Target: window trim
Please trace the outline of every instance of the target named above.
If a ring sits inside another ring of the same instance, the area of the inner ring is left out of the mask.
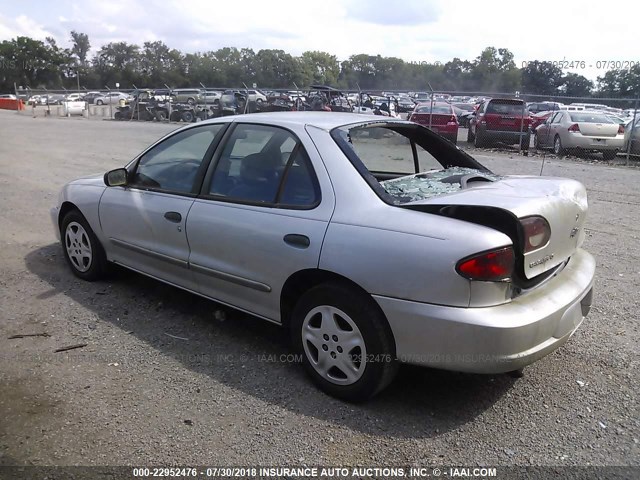
[[[169,189],[153,187],[147,187],[134,184],[129,184],[124,188],[133,190],[154,192],[190,198],[196,198],[202,186],[203,180],[212,158],[214,152],[227,131],[229,130],[229,123],[209,123],[211,124],[188,126],[190,127],[179,129],[166,136],[146,149],[126,167],[129,178],[133,179],[138,169],[139,164],[142,158],[158,146],[169,140],[177,135],[191,130],[220,125],[223,127],[216,134],[205,152],[202,162],[197,172],[190,192],[180,192]]]
[[[315,170],[315,166],[302,142],[296,133],[292,130],[283,126],[263,123],[245,122],[233,122],[227,130],[217,147],[215,152],[210,161],[199,191],[195,198],[205,200],[209,200],[240,205],[265,207],[274,209],[295,210],[312,210],[318,207],[322,201],[322,189]],[[289,133],[296,142],[279,183],[274,202],[262,202],[250,200],[246,200],[219,195],[211,194],[208,190],[223,153],[233,134],[239,125],[257,126],[268,127],[283,130]],[[288,176],[288,170],[292,161],[294,151],[303,147],[308,158],[312,183],[318,194],[316,201],[312,204],[308,205],[294,205],[277,202],[283,189],[284,182]]]

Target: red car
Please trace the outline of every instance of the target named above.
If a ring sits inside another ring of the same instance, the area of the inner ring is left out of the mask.
[[[474,144],[475,148],[484,147],[496,143],[501,143],[509,145],[520,144],[522,150],[528,150],[530,142],[530,126],[531,118],[522,99],[494,98],[484,100],[480,105],[474,117],[470,120],[467,141]]]
[[[559,110],[553,111],[544,111],[529,115],[531,116],[530,130],[534,131],[540,125],[545,122],[547,118],[548,118],[554,113]]]
[[[455,144],[457,143],[458,129],[459,126],[456,113],[450,104],[441,102],[434,102],[433,104],[429,103],[419,103],[410,114],[408,120],[427,127]]]

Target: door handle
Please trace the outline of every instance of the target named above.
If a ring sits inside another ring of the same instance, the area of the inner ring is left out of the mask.
[[[308,248],[310,244],[310,240],[307,236],[299,234],[286,234],[283,239],[285,243],[296,248]]]
[[[171,211],[164,213],[164,218],[169,221],[176,223],[180,223],[182,219],[182,217],[180,213],[172,211]]]

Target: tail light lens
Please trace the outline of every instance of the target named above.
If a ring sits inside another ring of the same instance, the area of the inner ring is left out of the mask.
[[[625,127],[623,125],[619,125],[618,132],[618,134],[624,134],[625,132]]]
[[[482,253],[464,259],[458,262],[456,269],[460,275],[471,280],[482,281],[500,282],[509,281],[513,272],[514,266],[514,254],[512,246],[503,248]]]
[[[550,226],[546,220],[540,216],[531,216],[520,220],[524,233],[524,253],[528,253],[544,247],[549,241],[551,234]]]
[[[572,124],[568,129],[569,132],[574,132],[572,133],[579,132],[580,132],[580,129],[578,124]]]
[[[454,115],[452,115],[449,120],[447,124],[447,125],[451,126],[453,125],[457,125],[457,117]]]

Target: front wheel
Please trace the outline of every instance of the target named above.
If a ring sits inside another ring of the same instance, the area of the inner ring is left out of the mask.
[[[65,259],[70,266],[74,274],[80,278],[89,281],[93,281],[103,277],[107,269],[107,262],[105,252],[90,226],[82,214],[78,210],[73,210],[66,214],[62,222],[61,229],[61,235]]]
[[[315,287],[304,294],[295,306],[292,317],[291,332],[294,346],[302,356],[305,369],[315,384],[322,390],[330,395],[345,400],[355,402],[365,401],[386,387],[394,377],[398,366],[395,356],[395,345],[391,331],[384,314],[370,296],[348,285],[339,283],[327,283]]]
[[[96,103],[96,105],[101,106],[105,103],[101,100],[97,100]]]
[[[181,117],[184,122],[189,123],[193,122],[195,119],[195,117],[192,111],[187,110],[182,113]]]

